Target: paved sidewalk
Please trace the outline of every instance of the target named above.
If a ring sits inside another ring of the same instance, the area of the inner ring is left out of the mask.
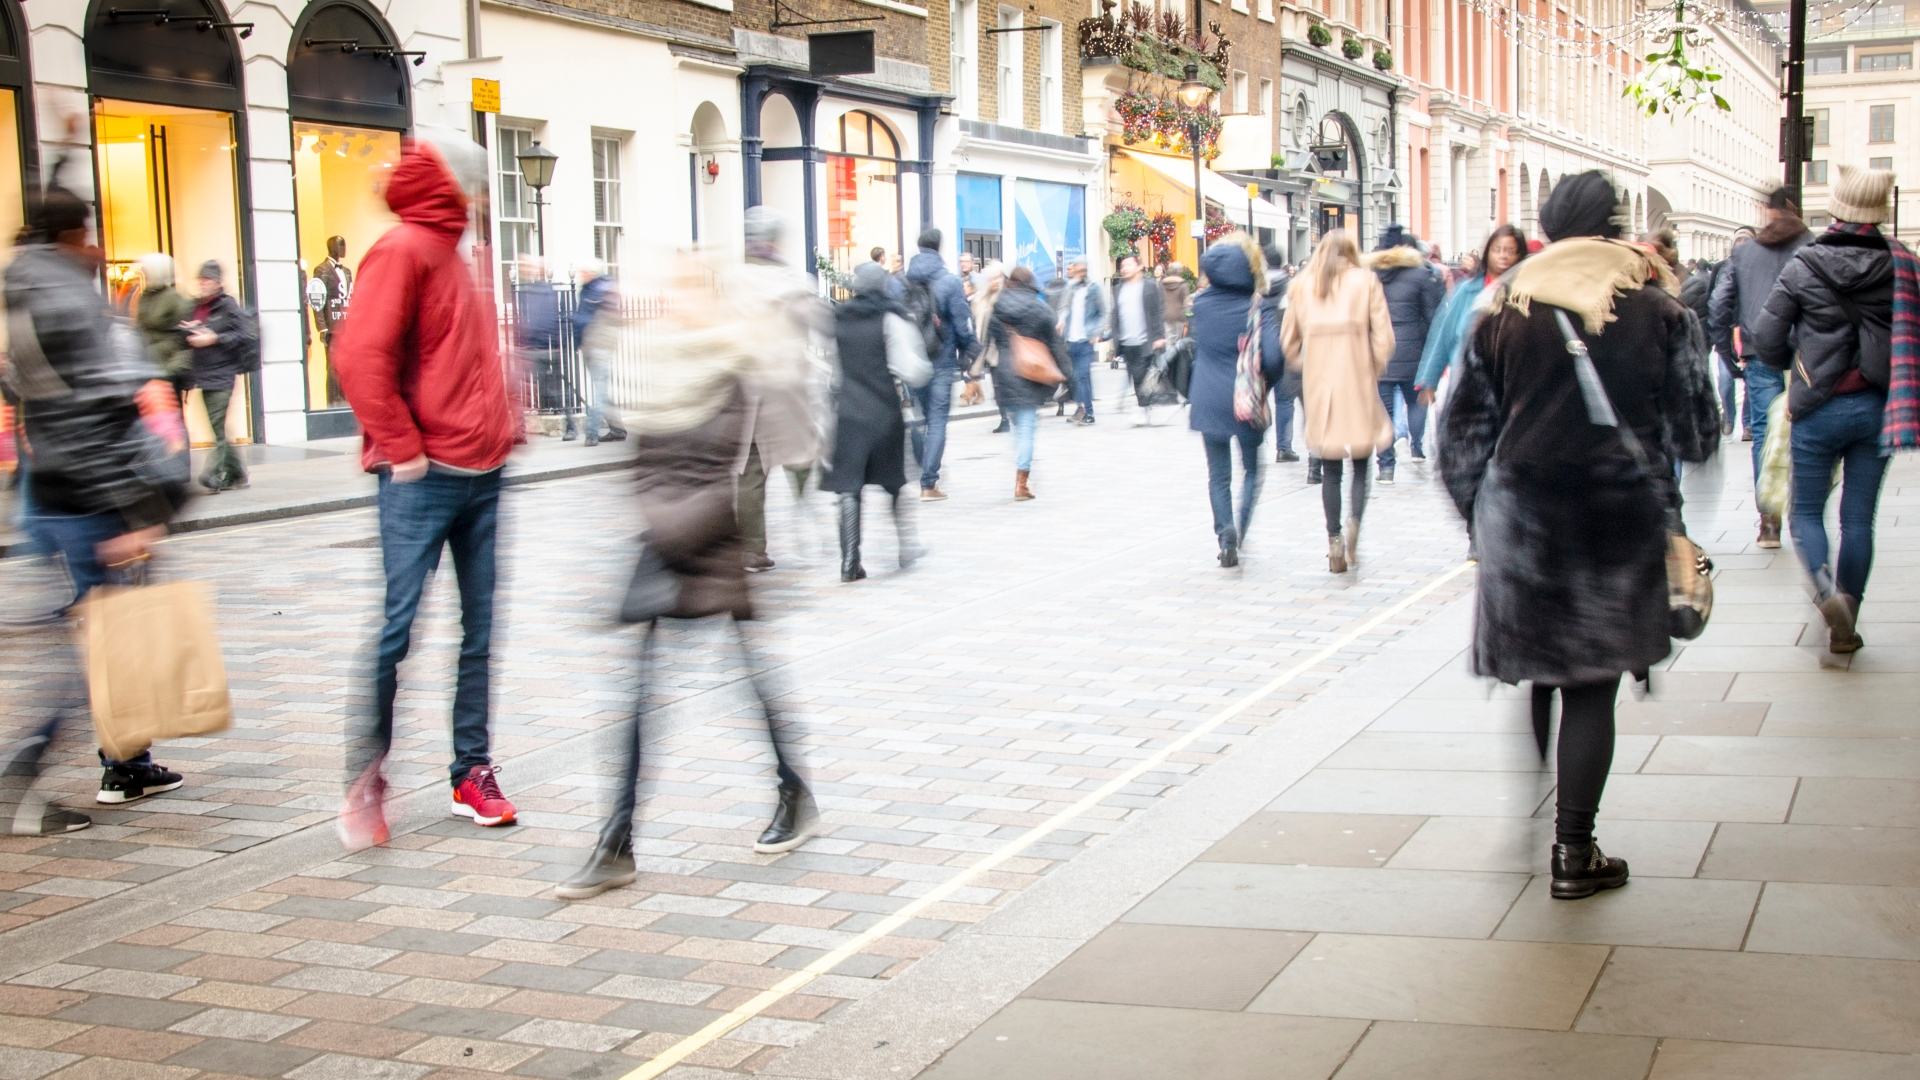
[[[1869,647],[1850,658],[1830,656],[1793,552],[1754,549],[1745,469],[1710,468],[1689,479],[1689,523],[1719,564],[1711,628],[1654,674],[1652,695],[1623,692],[1617,753],[1598,828],[1605,849],[1632,862],[1628,887],[1575,903],[1550,900],[1543,870],[1551,838],[1552,778],[1537,767],[1522,692],[1472,680],[1461,651],[1470,631],[1470,596],[1385,649],[1098,850],[1071,864],[766,1071],[767,1077],[848,1080],[919,1075],[929,1080],[1160,1080],[1178,1075],[1223,1080],[1907,1080],[1920,1074],[1920,561],[1920,488],[1911,459],[1897,463],[1880,510],[1879,555],[1861,629]]]

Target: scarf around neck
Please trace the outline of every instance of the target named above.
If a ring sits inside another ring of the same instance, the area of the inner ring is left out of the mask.
[[[1886,451],[1920,449],[1920,259],[1900,241],[1883,235],[1876,225],[1835,221],[1828,231],[1847,235],[1880,237],[1888,244],[1894,272],[1894,283],[1891,326],[1891,370],[1881,436],[1881,447]]]
[[[1506,303],[1522,314],[1530,314],[1530,305],[1536,301],[1567,310],[1581,319],[1586,333],[1598,335],[1613,318],[1617,296],[1651,282],[1670,287],[1672,274],[1661,260],[1626,242],[1595,237],[1574,237],[1554,242],[1516,265],[1507,288]]]

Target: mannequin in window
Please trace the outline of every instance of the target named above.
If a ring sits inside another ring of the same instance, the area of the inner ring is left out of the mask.
[[[323,349],[328,352],[327,401],[329,405],[342,400],[330,359],[330,349],[332,337],[346,317],[352,291],[353,277],[351,269],[343,263],[346,252],[346,242],[342,236],[333,236],[327,240],[327,257],[313,267],[307,286],[307,299]]]

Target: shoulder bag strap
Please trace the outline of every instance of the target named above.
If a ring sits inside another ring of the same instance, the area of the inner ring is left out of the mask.
[[[1650,483],[1655,482],[1657,475],[1642,445],[1630,427],[1621,423],[1590,356],[1587,346],[1563,309],[1555,308],[1554,317],[1565,340],[1568,353],[1572,356],[1576,377],[1590,420],[1593,424],[1614,429],[1627,451]]]

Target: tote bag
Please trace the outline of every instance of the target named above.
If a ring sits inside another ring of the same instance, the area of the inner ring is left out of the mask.
[[[123,761],[138,755],[158,740],[210,734],[230,727],[232,714],[228,682],[215,630],[212,594],[205,582],[184,581],[128,587],[98,587],[80,605],[82,638],[91,706],[99,745],[107,757]]]

